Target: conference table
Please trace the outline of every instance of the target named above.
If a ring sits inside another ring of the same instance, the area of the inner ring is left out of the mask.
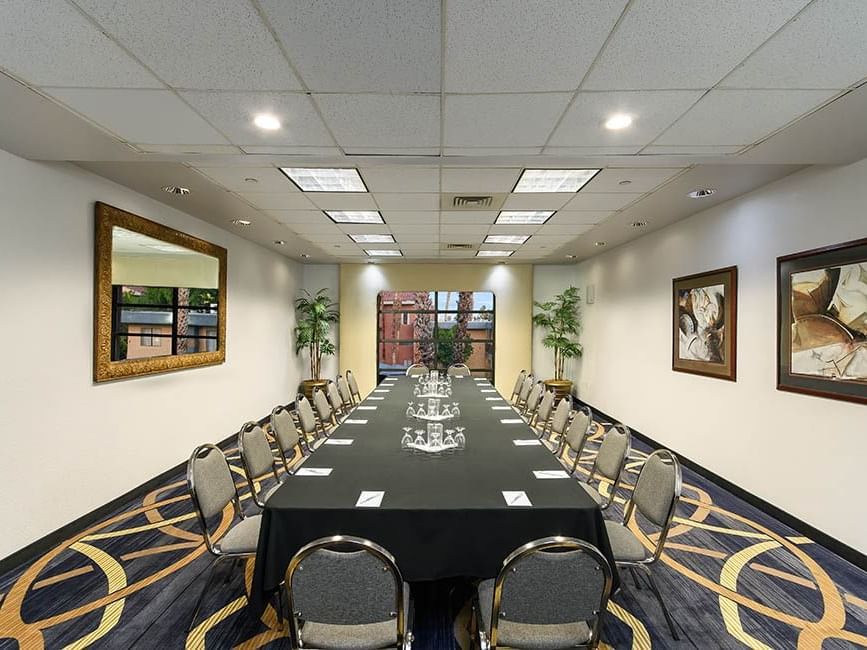
[[[407,420],[407,404],[425,401],[412,395],[416,379],[402,377],[384,380],[267,500],[263,513],[249,605],[254,614],[262,611],[269,596],[280,586],[293,553],[314,539],[340,534],[358,536],[379,543],[393,555],[405,581],[414,582],[458,577],[487,578],[496,577],[505,558],[515,549],[531,540],[556,535],[576,537],[594,544],[606,556],[617,578],[601,511],[574,478],[566,478],[561,463],[486,379],[454,378],[451,397],[443,402],[459,402],[460,419],[448,422],[446,428],[465,426],[466,448],[435,455],[400,447],[404,427],[424,428],[425,422]],[[361,493],[385,492],[381,498],[363,503]]]

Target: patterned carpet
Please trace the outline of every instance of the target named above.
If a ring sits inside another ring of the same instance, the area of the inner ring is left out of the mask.
[[[685,468],[683,496],[661,566],[654,567],[659,588],[679,626],[681,642],[672,640],[655,598],[647,587],[638,590],[629,575],[623,575],[623,587],[610,604],[601,648],[775,648],[821,649],[867,647],[867,574]],[[185,634],[194,603],[210,562],[199,535],[181,472],[175,479],[124,507],[30,563],[0,577],[0,648],[258,648],[289,648],[270,607],[259,621],[246,614],[243,591],[250,583],[253,563],[214,583],[192,634]],[[466,603],[473,586],[464,580],[412,585],[416,608],[414,648],[442,650],[465,647]],[[636,442],[628,466],[629,478],[610,517],[615,519],[649,449]],[[253,512],[234,448],[228,448],[247,508]],[[595,454],[596,444],[590,444],[580,461],[585,473]]]

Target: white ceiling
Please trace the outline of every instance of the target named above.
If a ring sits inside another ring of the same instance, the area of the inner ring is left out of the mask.
[[[415,0],[410,3],[347,0],[289,3],[278,0],[224,0],[124,2],[117,0],[7,0],[0,5],[0,146],[33,159],[69,160],[294,257],[316,261],[359,260],[365,253],[346,235],[392,233],[406,258],[450,261],[476,253],[441,250],[447,243],[468,243],[478,248],[515,249],[515,260],[552,262],[595,254],[594,241],[621,243],[812,163],[841,163],[867,153],[865,136],[846,132],[846,123],[863,124],[867,70],[867,3],[863,0],[584,0],[525,1]],[[503,209],[558,211],[543,227],[493,226],[497,211],[443,212],[440,193],[509,193],[524,167],[604,168],[578,194],[509,194]],[[361,194],[301,193],[277,170],[278,166],[357,166],[370,192]],[[381,210],[385,227],[334,225],[321,210]],[[529,234],[523,246],[482,245],[486,234]],[[619,132],[604,129],[603,122],[617,111],[632,114],[634,125]],[[284,127],[267,133],[252,125],[254,114],[275,113]],[[717,196],[702,202],[684,200],[683,193],[702,184],[718,188]],[[160,186],[181,183],[195,191],[183,200],[159,193]],[[228,222],[237,216],[251,219],[253,226],[239,231]],[[630,227],[636,219],[650,222],[644,229]]]

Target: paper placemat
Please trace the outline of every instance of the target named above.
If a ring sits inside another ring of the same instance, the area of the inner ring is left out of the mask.
[[[500,420],[501,424],[525,424],[524,420],[520,418],[508,418],[506,419],[502,419]]]
[[[515,439],[512,443],[516,446],[536,446],[541,445],[541,441],[537,439]]]
[[[356,507],[380,507],[383,498],[385,493],[384,491],[361,491],[358,499],[356,503]]]
[[[521,507],[526,507],[533,506],[525,491],[502,491],[502,494],[508,506]]]
[[[498,392],[494,389],[483,389],[479,391],[482,393],[494,393]]]
[[[329,445],[343,446],[347,446],[353,444],[354,439],[342,438],[329,438],[325,440],[324,444]]]
[[[370,400],[384,400],[385,398],[381,396],[371,396],[366,399]]]
[[[356,407],[357,410],[376,410],[378,406],[362,405],[361,405]]]
[[[569,474],[564,470],[534,470],[533,473],[536,479],[569,479]]]
[[[492,410],[512,410],[512,406],[491,406]]]
[[[323,468],[301,467],[295,472],[294,476],[306,476],[325,477],[330,475],[332,471],[332,468]]]
[[[344,420],[343,424],[349,424],[364,425],[368,423],[368,419],[347,419],[345,420]]]
[[[502,401],[503,398],[501,397],[488,397],[487,396],[486,401]]]

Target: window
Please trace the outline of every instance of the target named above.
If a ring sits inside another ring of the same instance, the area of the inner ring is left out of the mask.
[[[452,291],[430,291],[426,292],[381,292],[378,298],[378,371],[380,376],[403,374],[406,368],[414,363],[421,363],[429,367],[443,369],[454,363],[466,363],[474,375],[494,378],[495,298],[492,292]]]
[[[155,328],[151,327],[140,327],[140,345],[144,347],[158,347],[160,344],[160,337],[154,337],[155,332]]]

